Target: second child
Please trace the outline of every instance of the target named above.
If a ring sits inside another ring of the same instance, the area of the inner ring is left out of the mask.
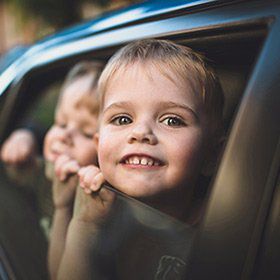
[[[102,68],[102,64],[95,62],[84,61],[77,64],[68,74],[62,88],[57,105],[55,115],[55,122],[46,135],[44,143],[44,155],[46,162],[46,174],[52,181],[53,187],[52,189],[53,193],[54,213],[50,238],[49,251],[49,267],[51,279],[56,279],[59,265],[64,248],[67,229],[72,216],[73,207],[75,194],[78,183],[77,176],[72,176],[83,166],[97,163],[97,153],[93,138],[97,130],[97,126],[99,107],[96,88],[98,79]]]

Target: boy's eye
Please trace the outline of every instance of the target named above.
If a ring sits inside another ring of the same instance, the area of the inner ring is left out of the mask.
[[[162,122],[163,123],[168,126],[175,127],[179,127],[184,126],[186,125],[184,121],[181,118],[177,117],[167,117],[163,119]]]
[[[82,132],[83,135],[87,138],[92,139],[94,134],[95,133],[87,132]]]
[[[130,117],[126,116],[118,116],[114,118],[113,118],[111,122],[112,124],[119,125],[127,125],[131,123],[132,123],[132,119]]]
[[[62,122],[56,122],[56,125],[61,128],[66,128],[67,124]]]

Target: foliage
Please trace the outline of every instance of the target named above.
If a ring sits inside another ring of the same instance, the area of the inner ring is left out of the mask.
[[[56,28],[60,28],[77,22],[81,20],[81,6],[86,2],[90,2],[87,0],[0,0],[12,5],[14,7],[23,15],[26,21],[33,19],[41,20],[47,24],[52,26]],[[91,1],[95,4],[101,6],[105,6],[109,4],[111,0],[97,0],[95,1]]]

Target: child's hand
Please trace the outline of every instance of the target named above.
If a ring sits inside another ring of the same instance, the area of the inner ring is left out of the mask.
[[[53,198],[54,204],[56,208],[73,207],[76,189],[78,185],[78,178],[77,173],[80,168],[79,164],[76,161],[65,155],[60,155],[57,159],[54,167],[55,177],[53,181]]]
[[[26,163],[35,159],[37,148],[36,140],[32,132],[26,129],[19,129],[14,131],[4,143],[1,149],[1,160],[7,164],[11,164],[18,165]]]
[[[104,178],[98,167],[91,165],[80,169],[78,174],[80,178],[80,188],[78,188],[76,198],[74,212],[74,217],[80,221],[88,223],[92,223],[98,226],[106,221],[110,212],[113,203],[115,199],[115,194],[107,189],[102,187],[102,183],[104,183]]]
[[[70,158],[69,156],[65,155],[61,155],[56,159],[54,167],[55,174],[59,181],[64,182],[72,175],[76,175],[80,168],[80,166],[77,161]]]

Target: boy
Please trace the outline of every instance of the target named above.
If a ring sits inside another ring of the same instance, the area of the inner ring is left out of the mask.
[[[79,170],[80,184],[85,193],[78,191],[74,215],[69,227],[66,246],[59,274],[64,279],[70,276],[74,279],[87,279],[93,277],[102,277],[98,272],[97,239],[106,220],[113,212],[115,195],[106,188],[102,188],[102,184],[105,180],[118,190],[180,220],[194,225],[199,215],[198,206],[195,210],[193,198],[200,176],[209,173],[217,152],[222,126],[223,94],[217,78],[212,71],[205,63],[202,57],[190,49],[165,40],[144,40],[126,45],[112,57],[103,71],[99,81],[99,90],[101,105],[99,133],[95,135],[95,141],[98,148],[98,156],[99,168],[92,166],[85,167]],[[160,279],[160,269],[146,277]],[[131,258],[126,255],[128,265]],[[142,272],[137,270],[139,279]]]
[[[96,164],[97,154],[93,140],[93,136],[96,131],[99,108],[99,104],[96,91],[97,83],[103,65],[98,62],[83,61],[74,66],[68,74],[63,84],[57,105],[55,115],[55,122],[46,134],[43,151],[46,162],[45,169],[46,176],[53,182],[53,195],[54,212],[49,249],[49,267],[51,278],[55,279],[62,252],[63,251],[67,228],[71,218],[77,182],[71,175],[79,170],[80,166],[85,166],[91,164]],[[26,129],[22,129],[14,132],[11,137],[7,140],[3,149],[3,154],[6,162],[13,165],[17,168],[21,168],[21,163],[35,163],[36,151],[36,140],[32,132]],[[44,189],[42,200],[39,204],[45,203],[49,193]],[[23,141],[22,145],[24,149],[18,148],[18,141]],[[41,190],[43,186],[40,183],[39,195]],[[34,167],[30,170],[34,172]]]
[[[55,210],[53,219],[49,249],[49,267],[51,278],[55,279],[63,251],[68,225],[71,219],[77,183],[76,178],[71,175],[76,173],[81,167],[91,164],[96,164],[97,154],[93,140],[93,136],[96,132],[99,108],[99,104],[96,91],[97,83],[102,67],[101,63],[93,62],[80,62],[68,74],[64,83],[58,102],[55,115],[55,122],[48,132],[45,138],[43,152],[47,162],[46,167],[46,176],[53,180],[53,201]]]

